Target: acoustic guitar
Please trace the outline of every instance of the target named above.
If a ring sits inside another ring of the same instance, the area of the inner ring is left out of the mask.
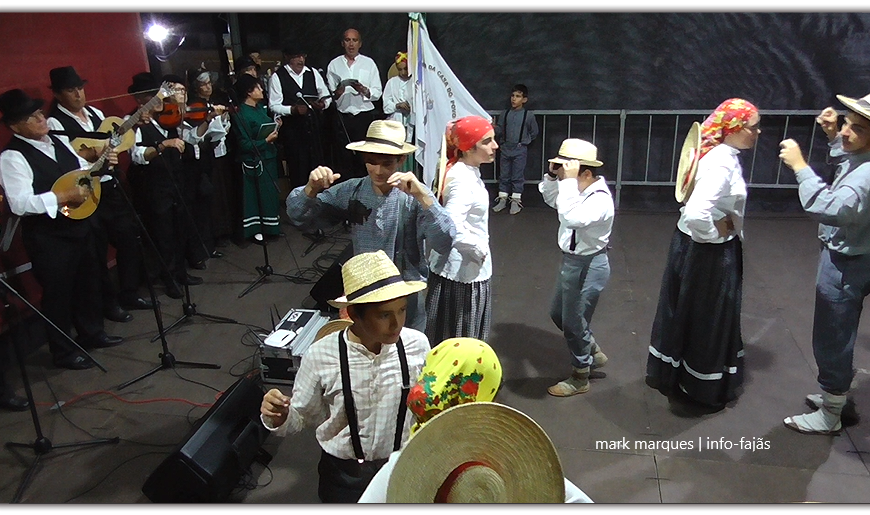
[[[100,172],[109,154],[113,150],[120,152],[131,148],[135,140],[135,132],[129,130],[134,127],[144,113],[152,110],[166,97],[173,94],[168,82],[164,82],[152,99],[141,107],[125,121],[117,117],[106,118],[100,126],[100,131],[109,134],[108,143],[104,145],[96,162],[87,169],[70,171],[56,180],[50,190],[56,194],[76,186],[88,188],[89,194],[87,200],[78,206],[63,205],[59,211],[65,216],[78,220],[86,218],[94,213],[99,203],[101,193]],[[104,141],[93,139],[99,146],[103,146]],[[76,142],[87,138],[76,138],[71,144]],[[113,118],[118,122],[105,124]],[[130,145],[125,144],[129,139]]]

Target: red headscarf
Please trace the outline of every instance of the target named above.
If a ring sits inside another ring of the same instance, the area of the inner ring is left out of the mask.
[[[744,99],[732,98],[721,103],[703,122],[701,130],[701,140],[700,157],[702,157],[713,148],[723,142],[726,136],[742,130],[752,116],[758,113],[757,107]]]
[[[448,123],[445,134],[445,139],[447,148],[447,152],[446,156],[448,160],[447,171],[458,161],[459,155],[459,151],[466,152],[472,149],[488,132],[493,130],[491,123],[484,118],[472,115],[457,119]]]
[[[401,51],[396,54],[396,56],[394,60],[395,64],[398,64],[403,62],[407,62],[408,58],[408,57],[406,52],[401,52]]]

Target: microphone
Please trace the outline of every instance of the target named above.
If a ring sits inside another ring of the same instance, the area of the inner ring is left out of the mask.
[[[296,93],[297,98],[298,98],[302,99],[309,109],[313,110],[313,108],[305,98],[301,91]]]

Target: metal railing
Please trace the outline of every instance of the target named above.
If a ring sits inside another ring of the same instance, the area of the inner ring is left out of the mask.
[[[674,187],[679,156],[686,133],[694,121],[702,122],[711,111],[693,110],[621,110],[534,110],[541,133],[529,149],[528,163],[538,163],[539,174],[534,174],[532,166],[527,165],[526,183],[539,183],[548,167],[548,159],[556,154],[563,139],[572,137],[586,139],[599,147],[599,159],[605,162],[605,175],[614,189],[614,200],[618,208],[623,187]],[[823,164],[827,151],[827,140],[814,121],[819,111],[803,110],[761,110],[761,132],[753,150],[740,153],[748,188],[797,189],[792,173],[782,174],[783,165],[778,157],[780,141],[791,137],[799,143],[811,166]],[[499,165],[496,161],[489,170],[481,169],[485,182],[498,183]],[[502,115],[505,111],[488,111],[494,118]]]

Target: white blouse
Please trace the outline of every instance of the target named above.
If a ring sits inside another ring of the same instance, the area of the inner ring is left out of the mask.
[[[723,243],[737,237],[743,238],[743,230],[747,192],[746,184],[742,174],[742,167],[738,158],[739,150],[723,143],[710,150],[699,162],[694,188],[688,201],[681,209],[681,214],[677,226],[683,232],[699,243]],[[727,216],[731,217],[735,228],[725,237],[720,236],[713,222]]]
[[[431,272],[453,281],[464,283],[472,283],[489,279],[492,274],[492,258],[490,253],[488,227],[489,205],[489,194],[481,178],[479,168],[468,166],[462,162],[458,162],[446,173],[444,195],[444,208],[455,224],[456,234],[449,254],[442,254],[432,249],[429,253],[429,267]]]

